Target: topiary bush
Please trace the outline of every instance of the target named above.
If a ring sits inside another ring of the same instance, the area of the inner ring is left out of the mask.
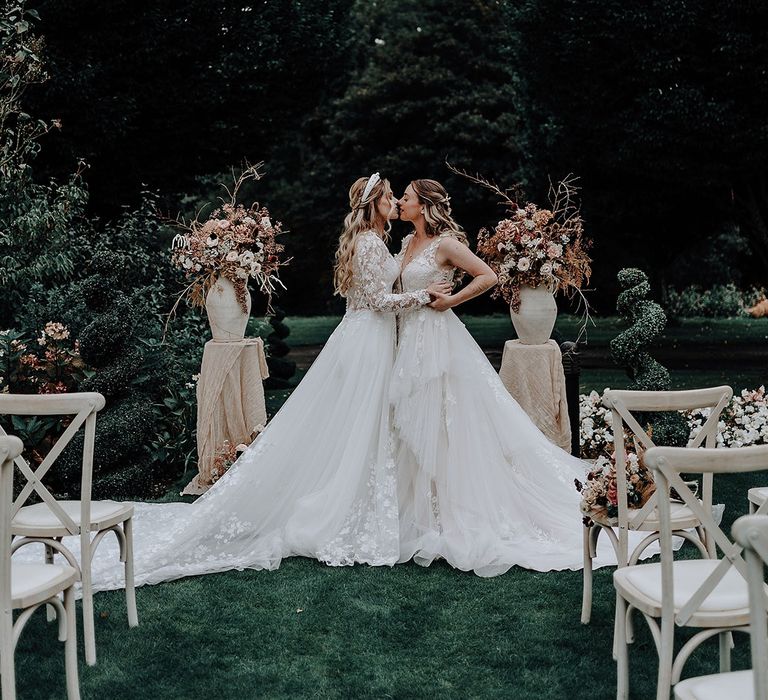
[[[265,389],[284,389],[291,386],[290,380],[296,372],[296,363],[285,358],[291,349],[285,339],[289,336],[290,330],[284,322],[285,314],[282,308],[275,306],[273,310],[273,314],[269,319],[269,323],[272,330],[265,339],[265,348],[270,377],[265,381]]]
[[[647,298],[651,291],[647,276],[643,271],[636,268],[624,268],[618,274],[617,279],[622,290],[617,299],[617,311],[628,327],[609,343],[613,361],[625,368],[631,381],[628,389],[646,391],[662,391],[670,389],[670,376],[668,370],[651,356],[648,349],[661,334],[666,326],[666,315],[659,304]],[[644,413],[640,422],[645,421],[652,433],[655,444],[679,446],[685,445],[690,433],[684,417],[679,412]]]

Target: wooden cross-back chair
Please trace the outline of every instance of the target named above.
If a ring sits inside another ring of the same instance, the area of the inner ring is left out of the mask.
[[[73,416],[70,423],[35,470],[21,455],[13,460],[26,481],[12,507],[12,535],[19,538],[13,543],[13,551],[32,543],[43,543],[46,562],[54,562],[54,552],[59,552],[77,570],[82,586],[83,626],[86,662],[90,665],[96,664],[96,655],[91,568],[94,551],[109,532],[114,532],[120,547],[120,561],[124,562],[126,602],[129,625],[133,627],[138,625],[133,572],[132,504],[112,501],[91,501],[96,415],[105,405],[104,396],[94,392],[52,395],[0,394],[0,416]],[[80,500],[58,500],[41,481],[55,465],[56,460],[81,428],[84,432]],[[69,536],[78,538],[80,545],[79,559],[61,540]],[[34,493],[41,502],[27,505]]]
[[[632,612],[639,610],[648,624],[658,653],[657,700],[668,700],[672,685],[678,681],[688,657],[701,643],[714,636],[719,636],[720,672],[730,671],[731,632],[748,632],[751,615],[747,568],[741,555],[742,545],[731,541],[718,526],[712,513],[698,498],[681,476],[696,471],[707,475],[740,473],[768,469],[768,446],[742,448],[689,450],[685,448],[661,447],[649,449],[645,456],[646,462],[654,471],[659,499],[661,561],[631,565],[617,569],[613,576],[617,596],[614,649],[617,661],[617,698],[624,699],[629,696],[628,645],[633,639]],[[674,559],[672,505],[670,494],[672,488],[699,520],[710,544],[720,550],[722,558]],[[695,628],[699,630],[674,654],[675,627]],[[767,591],[762,585],[760,593],[764,599]],[[768,511],[768,502],[761,507]]]
[[[658,508],[658,494],[654,493],[641,508],[629,508],[627,504],[627,490],[625,429],[645,451],[656,446],[634,414],[638,413],[680,411],[707,408],[711,409],[707,419],[696,437],[690,439],[686,448],[715,447],[718,421],[723,410],[732,397],[732,389],[726,385],[712,388],[678,391],[652,391],[606,390],[602,399],[604,405],[611,409],[615,450],[618,515],[617,521],[593,519],[593,526],[584,526],[583,539],[584,556],[582,613],[581,620],[585,625],[590,621],[592,602],[592,569],[599,536],[604,532],[613,546],[619,567],[636,563],[646,548],[659,538],[660,522]],[[711,556],[715,553],[700,525],[699,518],[684,504],[674,504],[672,516],[675,534],[690,541],[706,555]],[[712,508],[712,474],[703,474],[701,501],[707,512]],[[633,531],[649,533],[629,552],[629,533]]]

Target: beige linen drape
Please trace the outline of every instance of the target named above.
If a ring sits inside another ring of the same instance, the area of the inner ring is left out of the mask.
[[[510,340],[505,343],[499,375],[507,389],[539,428],[551,441],[566,451],[571,452],[571,433],[567,407],[564,376],[561,351],[556,341],[550,339],[545,345],[526,345],[517,340]]]
[[[229,342],[208,341],[205,346],[200,374],[197,386],[197,423],[198,473],[184,489],[183,494],[201,494],[211,486],[211,471],[214,458],[226,439],[231,444],[248,443],[256,426],[265,426],[267,418],[263,385],[263,380],[269,376],[262,338],[247,338],[241,341]]]

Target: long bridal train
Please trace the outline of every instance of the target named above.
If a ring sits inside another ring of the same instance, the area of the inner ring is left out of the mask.
[[[296,555],[312,557],[332,565],[394,565],[399,557],[396,475],[391,450],[388,392],[395,349],[395,310],[427,304],[431,298],[425,289],[399,295],[390,293],[399,269],[382,241],[373,231],[358,237],[353,287],[347,293],[347,313],[293,394],[257,439],[215,486],[193,503],[135,504],[135,578],[137,586],[231,569],[275,569],[284,557]],[[110,547],[99,548],[93,567],[94,591],[123,587],[123,576]],[[20,551],[17,557],[40,561],[41,555],[32,545]]]
[[[399,343],[391,390],[394,415],[399,488],[401,545],[400,561],[412,559],[424,566],[441,557],[457,568],[486,576],[500,575],[515,565],[534,570],[579,569],[583,567],[580,497],[574,486],[574,478],[584,479],[586,464],[549,442],[510,395],[477,343],[452,311],[437,312],[428,307],[405,311],[400,315]],[[403,290],[419,288],[434,281],[453,280],[454,270],[435,262],[441,235],[437,237],[401,271]],[[595,566],[615,565],[616,559],[608,541],[602,541]]]

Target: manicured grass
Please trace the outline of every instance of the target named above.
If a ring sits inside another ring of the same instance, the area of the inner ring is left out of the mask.
[[[688,345],[692,346],[722,342],[726,344],[753,344],[768,347],[768,319],[753,319],[746,317],[721,319],[699,318],[684,319],[677,325],[669,325],[658,341],[658,345],[671,347]],[[341,316],[316,316],[312,317],[290,317],[285,320],[291,331],[288,341],[291,346],[314,345],[323,344],[340,320]],[[503,345],[505,341],[514,335],[509,315],[499,313],[485,316],[459,316],[481,346]],[[587,330],[589,346],[603,347],[625,327],[618,317],[597,317]],[[577,335],[581,320],[576,317],[562,314],[558,316],[555,329],[566,339],[574,339]]]
[[[84,666],[81,641],[81,685],[83,698],[334,698],[477,698],[552,699],[608,698],[615,695],[615,668],[611,656],[614,596],[609,568],[595,572],[593,621],[588,627],[580,624],[581,572],[536,573],[515,568],[502,577],[483,579],[439,563],[426,570],[410,563],[392,568],[330,568],[308,559],[287,559],[276,572],[244,571],[192,578],[137,590],[141,627],[128,630],[122,591],[96,595],[98,666]],[[22,635],[17,652],[17,682],[20,699],[64,697],[63,649],[41,609]],[[683,347],[720,341],[760,343],[768,324],[738,320],[690,322],[669,330],[669,339]],[[631,698],[654,697],[656,656],[648,629],[639,618],[631,654]],[[729,370],[673,371],[676,389],[726,383],[738,390],[765,382],[762,369],[743,367]],[[746,489],[768,483],[768,474],[725,477],[715,481],[715,499],[726,504],[725,529],[746,509]],[[338,322],[337,317],[289,318],[291,346],[322,344]],[[463,319],[482,346],[499,345],[511,335],[508,316]],[[626,375],[619,369],[586,369],[582,374],[582,391],[627,385]],[[717,671],[717,643],[711,639],[687,664],[684,676]],[[590,335],[590,343],[605,342],[619,330],[616,320],[604,319]],[[748,642],[737,634],[734,668],[748,668]],[[270,414],[277,410],[290,392],[273,390],[267,397]],[[175,500],[189,473],[161,500]],[[559,328],[566,334],[573,319],[560,317]],[[681,555],[693,556],[694,550],[687,546]],[[581,529],[576,515],[573,528]]]
[[[137,589],[141,627],[127,628],[122,591],[96,595],[98,666],[80,665],[83,698],[298,698],[506,698],[525,699],[610,698],[615,694],[615,670],[611,655],[613,593],[610,568],[596,571],[594,618],[589,626],[580,625],[581,572],[538,573],[515,568],[505,575],[487,580],[437,564],[425,570],[411,563],[391,568],[330,568],[308,559],[286,559],[277,571],[228,572]],[[31,700],[64,697],[63,650],[41,609],[29,624],[16,650],[19,697]],[[650,634],[641,619],[637,619],[635,644],[631,648],[631,698],[645,699],[654,696],[656,657]],[[746,509],[746,488],[768,482],[767,476],[740,475],[716,480],[716,500],[726,504],[726,525]],[[687,663],[685,676],[717,671],[716,641],[711,640]],[[734,668],[748,668],[748,643],[743,635],[735,636]]]
[[[756,369],[688,370],[674,369],[671,373],[672,389],[690,389],[724,385],[730,385],[736,394],[745,388],[752,389],[768,383],[768,367],[764,369]],[[601,393],[606,388],[627,388],[629,380],[625,372],[620,369],[600,369],[583,369],[580,376],[580,393],[586,393],[595,390]]]
[[[669,324],[657,342],[657,346],[674,347],[694,346],[721,342],[725,344],[751,344],[762,345],[768,349],[768,319],[754,319],[746,317],[720,319],[700,318],[683,319],[676,325]],[[498,345],[513,336],[511,320],[507,314],[494,314],[487,316],[461,316],[462,320],[480,345],[485,346]],[[595,317],[587,328],[587,342],[590,347],[604,347],[625,328],[625,324],[617,317]],[[562,335],[563,340],[576,339],[582,321],[574,316],[559,314],[554,330]]]

